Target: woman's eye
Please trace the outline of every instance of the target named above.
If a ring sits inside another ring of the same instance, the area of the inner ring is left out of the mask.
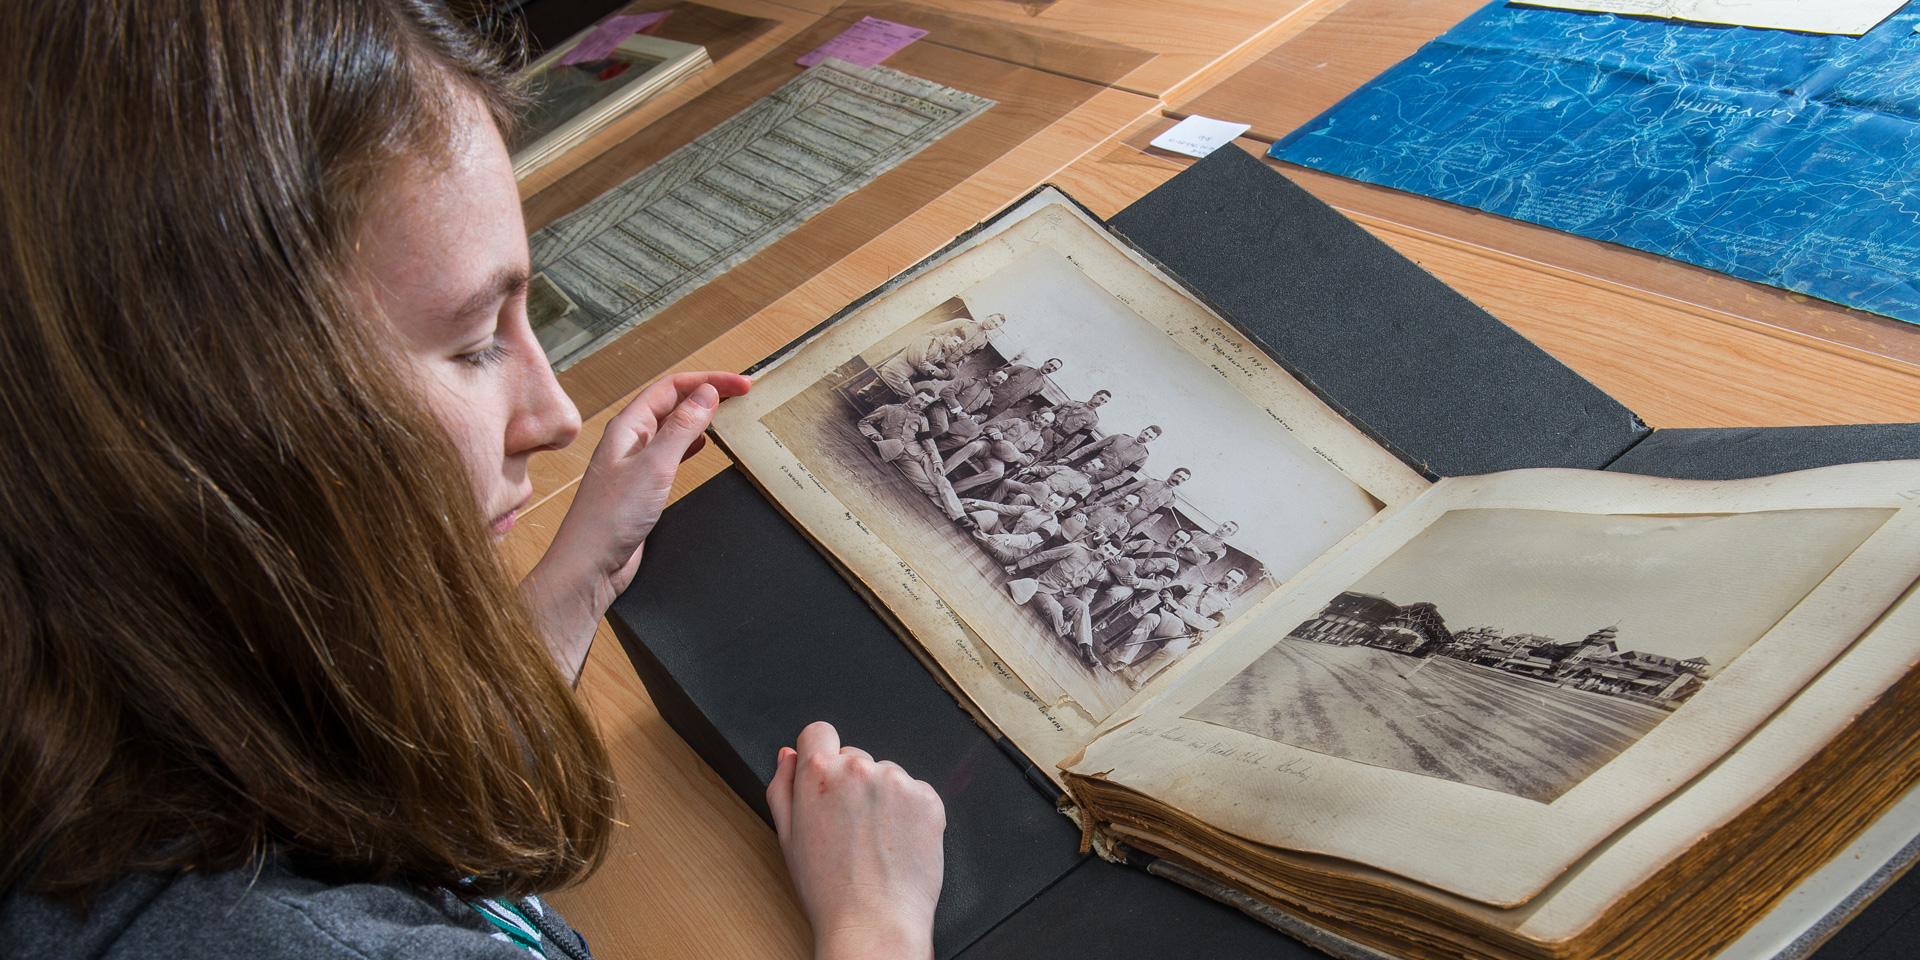
[[[458,359],[477,367],[485,367],[496,363],[505,358],[508,352],[508,347],[504,341],[496,337],[485,348],[458,355]]]

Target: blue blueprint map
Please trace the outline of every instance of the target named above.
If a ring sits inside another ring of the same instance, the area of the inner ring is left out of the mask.
[[[1491,4],[1278,143],[1271,157],[1637,248],[1899,319],[1920,323],[1920,38],[1920,0],[1916,0],[1861,38],[1694,24]]]

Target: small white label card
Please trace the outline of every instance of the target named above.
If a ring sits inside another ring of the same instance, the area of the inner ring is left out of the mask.
[[[1205,157],[1222,145],[1231,141],[1250,129],[1250,124],[1233,123],[1197,115],[1192,115],[1182,120],[1164,133],[1150,141],[1150,146],[1195,157]]]
[[[1588,12],[1601,12],[1829,34],[1862,35],[1905,5],[1906,0],[1524,0],[1523,5]]]

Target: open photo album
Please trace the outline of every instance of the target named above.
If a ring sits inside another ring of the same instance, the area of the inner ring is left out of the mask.
[[[1902,794],[1920,772],[1920,729],[1909,671],[1920,658],[1920,462],[1859,464],[1743,481],[1699,482],[1552,468],[1439,479],[1406,462],[1173,276],[1059,191],[1045,187],[845,311],[764,364],[749,395],[722,405],[712,431],[747,475],[823,551],[985,729],[1015,745],[1066,792],[1061,806],[1105,856],[1140,850],[1222,883],[1367,952],[1397,957],[1711,958]]]

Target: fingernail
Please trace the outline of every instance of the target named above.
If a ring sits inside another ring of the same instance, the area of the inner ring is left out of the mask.
[[[711,409],[717,406],[718,398],[717,390],[711,384],[702,384],[688,397],[689,401],[700,407]]]

